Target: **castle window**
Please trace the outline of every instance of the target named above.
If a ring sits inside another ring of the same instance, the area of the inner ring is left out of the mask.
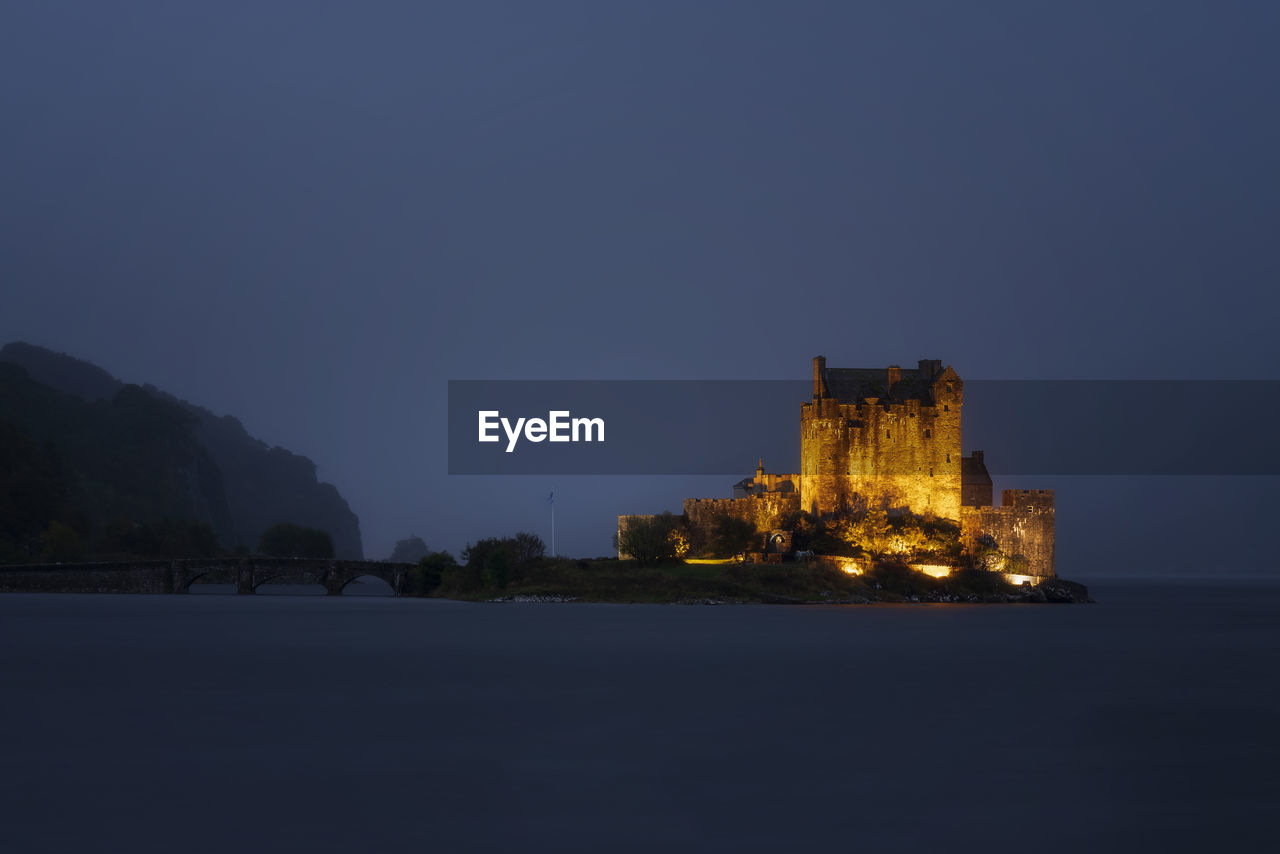
[[[931,430],[927,428],[926,428],[924,432],[924,437],[927,438],[931,438]]]
[[[886,438],[890,438],[890,431],[888,430],[886,430]]]
[[[949,452],[946,456],[946,462],[950,463],[950,457]]]
[[[949,411],[949,405],[944,405],[944,411]]]
[[[932,477],[934,476],[933,470],[932,466],[929,471],[929,476]]]

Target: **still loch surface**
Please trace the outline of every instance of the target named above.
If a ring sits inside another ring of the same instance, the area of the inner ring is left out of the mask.
[[[1280,839],[1280,582],[1093,582],[1094,606],[639,606],[564,604],[479,604],[356,596],[0,595],[0,847],[9,852],[46,851],[735,851],[1277,851]]]

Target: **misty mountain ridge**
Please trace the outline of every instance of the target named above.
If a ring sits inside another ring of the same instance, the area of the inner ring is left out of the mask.
[[[42,490],[65,493],[82,517],[81,524],[96,528],[121,515],[139,523],[175,515],[209,524],[225,547],[255,547],[263,530],[283,520],[329,532],[338,558],[360,559],[364,553],[358,519],[334,485],[319,481],[312,460],[251,436],[236,417],[214,413],[150,385],[127,385],[93,363],[24,342],[13,342],[0,349],[0,418],[13,422],[0,439],[7,442],[16,429],[26,434],[24,442],[32,448],[52,445],[46,464],[63,468]],[[127,459],[142,471],[122,471],[117,463]]]

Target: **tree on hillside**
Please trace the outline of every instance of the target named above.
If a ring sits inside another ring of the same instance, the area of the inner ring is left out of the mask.
[[[448,551],[440,551],[428,554],[420,558],[413,576],[417,592],[421,595],[427,595],[439,588],[447,571],[454,570],[458,566],[457,562]]]
[[[508,540],[512,561],[517,564],[527,563],[544,557],[546,553],[546,546],[540,537],[531,533],[521,531]]]
[[[331,559],[334,555],[334,548],[331,536],[324,531],[282,521],[265,530],[259,539],[258,550],[261,554],[274,557],[289,557]]]
[[[69,527],[83,529],[89,527],[76,519],[69,500],[74,488],[71,474],[61,463],[54,447],[48,442],[41,443],[29,437],[12,421],[0,415],[0,562],[24,563],[32,561],[43,553],[45,546],[42,536],[48,529],[51,522],[57,521]]]
[[[166,519],[144,524],[134,524],[125,517],[118,517],[107,524],[100,538],[97,550],[100,554],[118,556],[128,555],[153,558],[195,558],[220,556],[222,552],[215,532],[207,523],[184,519]]]
[[[419,537],[412,534],[409,538],[398,540],[389,561],[396,562],[414,563],[418,561],[429,553],[428,545]]]
[[[506,553],[509,565],[518,566],[544,557],[546,551],[545,544],[537,535],[526,532],[520,532],[513,536],[485,538],[467,546],[461,553],[464,562],[469,566],[482,568],[491,553],[501,551]]]
[[[505,588],[510,577],[511,561],[508,550],[503,547],[489,552],[485,558],[482,569],[482,577],[484,584],[488,587],[499,589]]]

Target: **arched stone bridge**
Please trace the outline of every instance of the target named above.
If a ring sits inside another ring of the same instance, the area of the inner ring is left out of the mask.
[[[0,592],[102,592],[187,593],[195,583],[234,583],[239,594],[253,594],[266,583],[318,584],[323,585],[329,595],[340,595],[349,584],[365,575],[385,580],[396,596],[406,591],[407,576],[416,565],[407,563],[294,558],[229,557],[225,558],[0,566]]]

